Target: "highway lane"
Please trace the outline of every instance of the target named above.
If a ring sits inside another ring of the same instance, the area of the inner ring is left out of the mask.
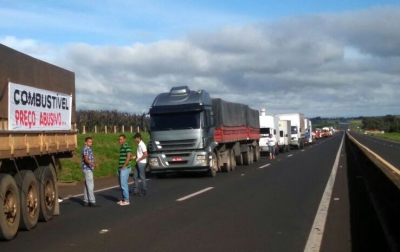
[[[177,176],[164,179],[152,179],[148,181],[149,191],[147,197],[135,197],[131,199],[131,205],[122,207],[115,203],[121,194],[118,188],[95,193],[101,208],[85,208],[81,206],[81,198],[71,198],[61,204],[61,216],[55,217],[50,223],[41,223],[35,230],[28,232],[21,232],[13,241],[0,243],[0,251],[18,251],[22,250],[39,251],[172,251],[304,251],[320,202],[334,163],[343,135],[341,134],[321,141],[303,150],[293,150],[288,153],[278,155],[276,161],[262,157],[261,161],[249,166],[238,166],[235,171],[225,174],[218,174],[216,178],[210,178],[194,176]],[[204,190],[208,190],[182,201],[176,201],[183,197]]]
[[[399,156],[400,150],[400,143],[367,135],[360,134],[353,132],[349,132],[351,136],[355,138],[358,142],[365,146],[395,167],[400,171],[400,160]]]

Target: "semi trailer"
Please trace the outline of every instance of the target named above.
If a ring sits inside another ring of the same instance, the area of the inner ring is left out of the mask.
[[[77,132],[75,128],[75,76],[72,72],[39,60],[0,44],[0,201],[0,240],[12,240],[19,230],[31,230],[37,226],[38,221],[50,221],[54,215],[59,215],[57,181],[57,172],[60,167],[59,159],[72,157],[77,147]]]
[[[298,149],[304,148],[305,140],[305,133],[304,114],[300,113],[291,113],[289,114],[277,114],[280,120],[290,120],[291,122],[291,146],[293,146]]]
[[[149,110],[150,118],[150,137],[148,151],[150,172],[159,177],[164,177],[167,173],[176,172],[203,172],[214,178],[219,171],[228,172],[234,170],[237,164],[249,165],[260,159],[259,146],[260,133],[259,114],[257,110],[251,109],[248,105],[230,102],[217,98],[212,99],[207,91],[201,90],[197,91],[191,90],[186,86],[172,87],[169,92],[162,93],[156,96]]]

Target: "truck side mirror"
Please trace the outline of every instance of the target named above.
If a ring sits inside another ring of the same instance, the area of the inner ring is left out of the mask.
[[[211,127],[215,126],[214,123],[214,114],[212,110],[210,112],[210,125]]]

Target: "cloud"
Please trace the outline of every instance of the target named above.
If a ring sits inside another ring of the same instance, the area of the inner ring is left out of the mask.
[[[49,59],[55,64],[75,72],[78,109],[115,109],[137,113],[147,112],[155,96],[161,92],[168,92],[172,86],[188,85],[192,89],[203,89],[209,92],[212,97],[219,97],[226,100],[248,104],[255,109],[267,108],[267,113],[303,112],[307,117],[322,116],[349,116],[398,114],[398,95],[400,64],[400,33],[396,26],[400,21],[400,8],[381,7],[357,11],[332,14],[307,15],[262,22],[250,23],[240,26],[224,26],[211,31],[194,31],[179,39],[170,39],[160,40],[149,43],[135,43],[123,46],[114,45],[105,46],[86,43],[71,43],[67,45],[52,46],[33,40],[19,40],[8,36],[0,42],[27,53],[36,55],[41,59]],[[44,48],[50,48],[47,52]]]

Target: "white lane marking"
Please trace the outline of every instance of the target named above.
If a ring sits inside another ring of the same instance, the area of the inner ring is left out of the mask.
[[[202,193],[203,193],[214,188],[215,187],[210,187],[206,188],[197,192],[194,193],[178,199],[175,201],[183,201],[190,198]]]
[[[290,157],[294,155],[292,154],[291,154],[286,157]]]
[[[260,169],[264,168],[270,165],[271,164],[268,164],[264,165],[258,168]]]
[[[304,252],[316,251],[316,252],[320,251],[320,248],[324,231],[324,227],[325,225],[332,193],[337,172],[340,154],[344,140],[344,136],[343,136],[341,144],[338,150],[334,164],[328,181],[324,192],[318,209],[315,217],[314,222],[312,227],[305,247]]]

